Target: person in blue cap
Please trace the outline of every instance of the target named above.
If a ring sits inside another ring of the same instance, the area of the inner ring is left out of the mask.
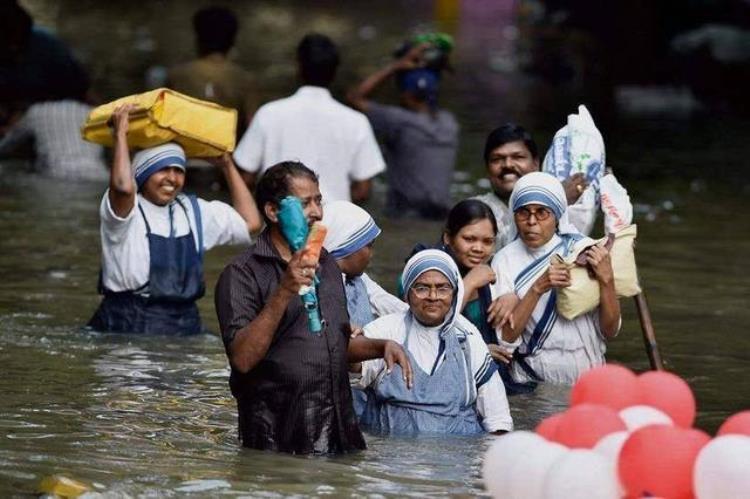
[[[441,75],[439,70],[428,66],[424,56],[432,47],[432,43],[422,43],[414,46],[399,58],[369,76],[348,92],[349,103],[355,108],[365,113],[379,138],[387,164],[386,175],[389,186],[385,213],[390,217],[416,216],[427,219],[443,220],[451,206],[450,188],[458,146],[459,126],[453,114],[437,106]],[[395,78],[399,93],[400,106],[383,105],[368,98],[380,85],[391,77]]]
[[[115,110],[112,121],[115,138],[114,155],[109,184],[100,205],[102,257],[99,291],[104,298],[88,325],[97,331],[166,334],[195,334],[203,331],[196,301],[204,295],[203,253],[217,245],[240,244],[249,245],[261,226],[261,219],[254,200],[228,154],[211,160],[223,173],[227,182],[233,206],[219,201],[207,201],[182,192],[185,179],[186,159],[184,150],[177,144],[169,143],[146,149],[135,154],[131,163],[127,140],[129,113],[133,106],[125,105]]]

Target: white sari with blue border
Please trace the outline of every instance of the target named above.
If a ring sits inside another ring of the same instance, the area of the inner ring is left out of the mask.
[[[531,370],[524,369],[520,362],[513,362],[511,374],[514,380],[521,382],[542,380],[548,382],[563,384],[573,384],[583,372],[604,363],[606,343],[600,333],[599,314],[598,308],[571,321],[557,315],[554,305],[554,289],[541,296],[529,319],[521,336],[513,344],[505,343],[506,347],[516,350]],[[556,233],[548,243],[537,249],[528,248],[520,239],[516,239],[497,253],[491,265],[497,276],[496,291],[498,296],[514,293],[522,299],[536,280],[548,268],[550,257],[554,254],[564,255],[568,251],[593,244],[593,240],[584,238],[568,244]]]

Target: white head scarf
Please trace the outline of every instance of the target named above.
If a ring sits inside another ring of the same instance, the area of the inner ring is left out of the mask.
[[[402,274],[402,280],[404,291],[408,301],[408,291],[419,276],[430,270],[435,270],[445,275],[453,287],[455,291],[451,307],[443,323],[439,326],[440,334],[446,333],[452,329],[460,314],[457,304],[463,303],[464,287],[458,268],[451,256],[441,250],[433,249],[427,249],[418,252],[407,261]]]
[[[577,239],[583,237],[569,221],[567,211],[567,199],[561,182],[550,174],[542,172],[533,172],[523,176],[517,181],[511,194],[509,202],[511,210],[514,214],[518,209],[531,204],[537,204],[549,208],[555,216],[558,222],[558,234],[572,236]]]
[[[327,234],[323,245],[335,259],[342,259],[356,252],[377,238],[381,231],[369,213],[353,203],[346,201],[333,201],[325,205],[322,223],[327,229]]]

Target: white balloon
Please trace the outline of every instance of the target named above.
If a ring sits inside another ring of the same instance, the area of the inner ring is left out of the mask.
[[[515,431],[495,438],[485,455],[482,470],[484,484],[491,496],[496,497],[504,497],[511,477],[509,473],[511,465],[519,456],[532,451],[532,448],[540,446],[546,443],[545,439],[534,432],[524,431]]]
[[[645,405],[636,405],[622,409],[619,413],[620,418],[624,421],[628,431],[632,432],[642,427],[650,425],[663,425],[674,426],[673,420],[665,413],[653,407]]]
[[[562,445],[544,440],[543,445],[535,445],[529,448],[527,452],[516,457],[509,468],[510,481],[504,489],[502,498],[513,499],[544,499],[543,490],[544,478],[553,463],[571,450]]]
[[[621,497],[626,496],[626,490],[619,481],[618,468],[619,454],[624,443],[631,434],[627,431],[618,431],[605,436],[594,446],[592,450],[606,458],[612,471],[611,472],[617,481]]]
[[[598,453],[588,449],[575,449],[566,453],[552,464],[544,478],[543,491],[542,497],[548,498],[585,499],[617,499],[621,497],[619,483],[607,458]]]
[[[627,431],[617,431],[609,434],[599,440],[592,450],[602,455],[612,461],[617,462],[619,457],[619,453],[624,443],[631,434]]]
[[[701,450],[697,457],[694,469],[693,480],[696,497],[700,499],[732,499],[742,497],[750,497],[750,437],[743,435],[724,435],[714,439]]]

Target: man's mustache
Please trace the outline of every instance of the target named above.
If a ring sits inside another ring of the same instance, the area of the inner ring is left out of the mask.
[[[502,167],[499,173],[499,176],[503,176],[507,174],[513,174],[519,177],[521,176],[521,174],[519,170],[514,167],[510,166],[512,167]]]

